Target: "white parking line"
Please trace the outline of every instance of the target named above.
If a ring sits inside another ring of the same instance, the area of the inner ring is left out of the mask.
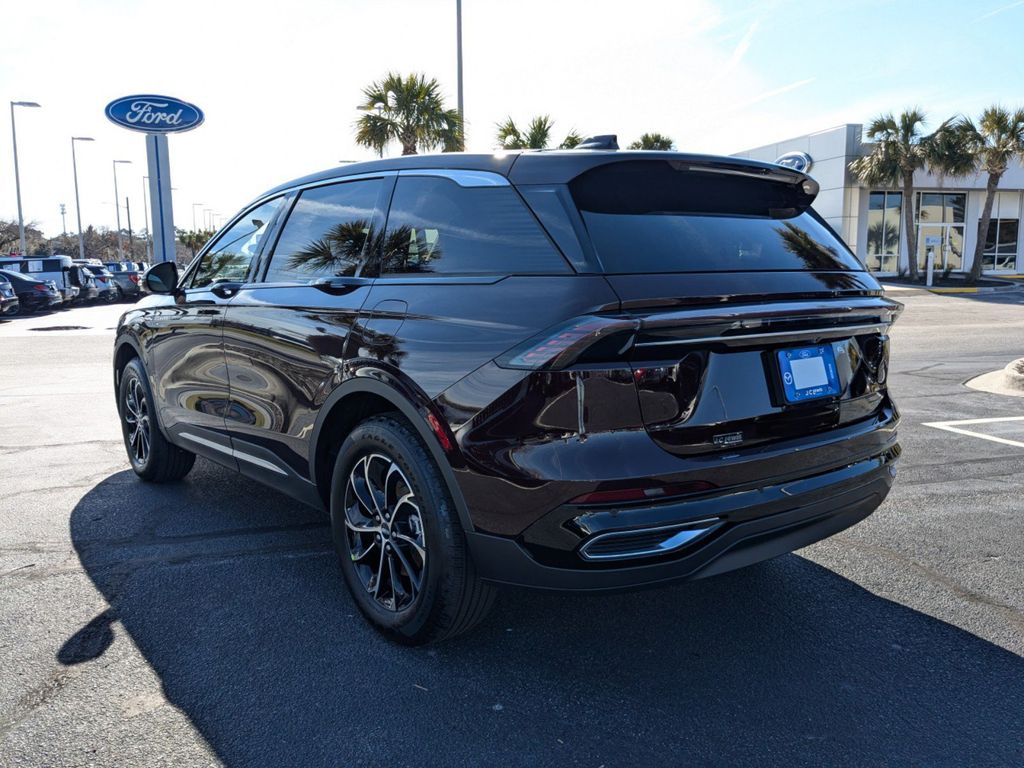
[[[968,425],[1020,421],[1024,421],[1024,416],[1017,417],[1000,417],[926,423],[922,425],[951,432],[970,436],[1020,448],[1024,448],[1024,442],[1012,440],[961,428],[956,425]]]

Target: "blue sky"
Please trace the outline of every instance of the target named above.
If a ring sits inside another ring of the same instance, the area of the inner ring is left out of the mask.
[[[936,122],[959,111],[974,114],[993,102],[1024,107],[1024,0],[901,2],[883,0],[732,2],[701,0],[605,2],[463,0],[468,149],[491,151],[495,123],[510,115],[519,121],[544,112],[554,117],[559,137],[573,127],[585,133],[617,133],[624,144],[648,129],[670,134],[685,151],[728,153],[848,122],[865,122],[878,112],[920,105]],[[363,86],[388,70],[421,71],[438,78],[455,105],[454,0],[304,0],[235,2],[120,0],[19,3],[5,12],[6,41],[0,53],[0,90],[8,100],[36,100],[45,108],[17,111],[25,215],[51,234],[60,233],[59,202],[73,210],[69,136],[92,135],[97,142],[79,147],[79,166],[84,222],[113,227],[112,158],[133,160],[118,168],[122,194],[131,194],[135,226],[141,218],[144,139],[105,121],[103,105],[130,93],[164,93],[194,102],[205,110],[208,121],[196,131],[170,138],[176,224],[190,228],[193,201],[227,217],[254,195],[282,181],[350,159],[369,159],[371,153],[354,145],[352,127]],[[9,128],[3,129],[0,146],[0,218],[15,218],[15,202]]]

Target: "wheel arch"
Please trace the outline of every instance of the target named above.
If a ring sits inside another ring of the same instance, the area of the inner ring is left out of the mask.
[[[310,476],[314,481],[326,509],[330,508],[330,476],[338,448],[352,429],[359,423],[370,416],[395,410],[414,428],[439,468],[455,506],[465,532],[472,532],[474,528],[453,469],[453,459],[459,464],[460,454],[452,435],[424,394],[419,398],[378,377],[385,372],[374,370],[373,377],[366,371],[347,380],[332,392],[320,409],[312,436],[312,449],[310,453]],[[448,443],[449,451],[442,448],[441,439]],[[432,421],[441,432],[441,438],[431,425]]]
[[[117,399],[120,383],[121,374],[129,361],[134,358],[143,359],[142,353],[136,342],[131,337],[123,336],[116,341],[113,359],[113,367],[114,389],[115,401]]]

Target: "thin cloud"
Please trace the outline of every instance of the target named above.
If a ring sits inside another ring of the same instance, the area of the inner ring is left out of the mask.
[[[975,21],[979,21],[984,20],[1011,9],[1024,5],[1024,0],[1018,0],[1016,1],[997,8],[976,18]]]
[[[759,26],[760,22],[756,20],[748,29],[736,46],[729,59],[723,67],[722,75],[723,77],[736,69],[742,61],[746,54],[751,44],[753,38]]]
[[[760,94],[737,106],[740,108],[749,106],[766,100],[797,89],[807,85],[815,81],[813,77],[794,82]]]

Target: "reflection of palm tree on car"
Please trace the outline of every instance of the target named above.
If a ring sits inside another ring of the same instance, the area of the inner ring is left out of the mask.
[[[290,269],[332,274],[338,276],[347,276],[354,275],[363,253],[371,223],[366,219],[358,219],[334,225],[321,239],[309,242],[303,250],[292,254],[288,259],[288,265]]]
[[[850,274],[834,271],[841,261],[836,247],[823,245],[812,238],[805,230],[790,222],[786,222],[780,227],[776,228],[785,249],[799,258],[804,264],[807,270],[818,273],[818,277],[830,288],[840,288],[851,287],[856,284],[856,279]]]

